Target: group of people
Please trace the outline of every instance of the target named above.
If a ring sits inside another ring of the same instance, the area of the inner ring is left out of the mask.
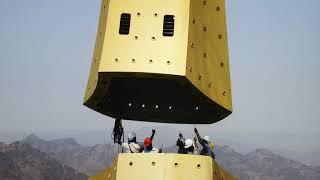
[[[181,154],[192,154],[209,156],[214,159],[215,159],[214,149],[214,145],[211,141],[209,136],[204,136],[202,139],[201,137],[197,129],[198,128],[194,128],[195,136],[193,139],[187,139],[180,133],[179,132],[179,137],[176,144],[178,147],[178,153]],[[199,143],[202,147],[200,151],[199,147]]]
[[[177,141],[176,144],[178,147],[178,153],[181,154],[192,154],[209,156],[214,159],[215,159],[214,149],[214,145],[211,141],[209,136],[204,136],[202,139],[201,137],[197,129],[198,128],[194,128],[195,136],[193,139],[187,139],[180,133]],[[137,142],[136,138],[136,134],[134,132],[130,132],[128,135],[128,142],[119,142],[119,143],[127,153],[160,153],[162,152],[162,148],[159,149],[154,147],[152,143],[153,139],[154,136],[156,131],[153,128],[151,136],[144,139],[144,142]],[[199,146],[201,145],[201,150],[200,150]]]
[[[158,149],[154,147],[153,146],[152,141],[156,131],[153,128],[151,137],[149,137],[145,138],[144,142],[137,142],[136,138],[136,134],[134,132],[130,132],[128,135],[128,142],[119,142],[120,145],[124,148],[127,153],[161,153],[162,151],[162,149]]]

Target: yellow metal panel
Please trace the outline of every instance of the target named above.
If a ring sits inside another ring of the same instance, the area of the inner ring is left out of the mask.
[[[166,157],[166,175],[165,179],[176,180],[180,179],[187,180],[193,180],[197,179],[206,180],[212,180],[212,159],[209,157],[204,156],[188,155],[167,154]]]
[[[189,15],[189,1],[183,0],[141,0],[137,1],[133,0],[110,0],[110,8],[106,30],[105,42],[102,54],[102,60],[99,68],[99,72],[134,72],[153,73],[179,75],[185,75],[186,57],[186,51],[188,35]],[[175,15],[174,36],[170,37],[166,37],[162,35],[164,15]],[[122,13],[131,13],[131,23],[129,35],[119,35],[120,17]]]
[[[214,1],[202,0],[191,0],[190,8],[189,29],[187,64],[187,78],[202,92],[218,104],[232,111],[231,92],[229,66],[226,20],[225,9],[225,0]]]
[[[98,72],[100,64],[102,51],[104,44],[105,29],[107,25],[107,19],[109,8],[109,0],[102,0],[102,6],[101,4],[99,23],[97,33],[95,49],[94,50],[90,73],[88,81],[85,95],[84,100],[84,102],[88,100],[92,95],[94,91],[96,88],[98,80]]]
[[[89,177],[89,180],[116,180],[117,178],[116,176],[117,172],[117,164],[118,160],[116,160],[118,159],[114,160],[110,167],[109,167],[105,170],[98,174],[94,176]]]
[[[194,155],[172,154],[140,154],[127,153],[123,154],[119,154],[118,159],[114,161],[112,165],[104,171],[95,176],[88,178],[91,180],[101,180],[105,179],[120,180],[139,180],[143,179],[164,180],[193,180],[197,179],[206,180],[235,180],[236,178],[232,176],[224,170],[213,160],[209,157],[205,156]]]
[[[148,153],[144,154],[133,154],[130,153],[126,154],[120,154],[118,160],[118,165],[117,180],[125,180],[130,179],[134,180],[135,179],[139,180],[143,179],[162,180],[164,179],[165,169],[166,165],[167,165],[165,161],[165,154],[152,154]]]

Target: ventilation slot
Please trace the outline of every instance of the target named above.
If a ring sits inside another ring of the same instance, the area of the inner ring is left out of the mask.
[[[163,36],[173,36],[174,34],[174,16],[172,15],[166,15],[164,16],[163,31]]]
[[[130,30],[130,24],[131,18],[131,14],[126,13],[122,13],[121,15],[120,22],[119,34],[126,35],[128,35]]]

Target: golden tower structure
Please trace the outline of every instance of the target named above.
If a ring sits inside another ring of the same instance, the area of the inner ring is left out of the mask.
[[[227,33],[225,5],[225,0],[102,0],[96,43],[84,99],[84,105],[102,114],[115,118],[142,121],[189,124],[210,124],[226,118],[232,111],[232,104],[229,65]],[[208,157],[193,155],[169,154],[165,153],[159,154],[120,154],[108,169],[89,179],[111,179],[116,180],[150,178],[160,180],[199,179],[216,180],[230,180],[235,178],[222,169],[215,161]]]
[[[84,100],[84,105],[103,114],[116,118],[145,121],[172,123],[195,124],[205,124],[217,122],[232,113],[232,108],[227,37],[225,6],[225,0],[115,0],[103,0],[102,4],[94,54]]]

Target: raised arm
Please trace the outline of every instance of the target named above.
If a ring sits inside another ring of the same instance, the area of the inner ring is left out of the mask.
[[[197,141],[197,137],[194,137],[194,147],[198,149],[199,148],[198,145]]]
[[[205,142],[201,137],[198,132],[197,128],[194,128],[194,131],[199,142],[203,147],[205,144]]]
[[[156,130],[152,129],[152,134],[150,138],[151,140],[152,141],[154,137]]]

